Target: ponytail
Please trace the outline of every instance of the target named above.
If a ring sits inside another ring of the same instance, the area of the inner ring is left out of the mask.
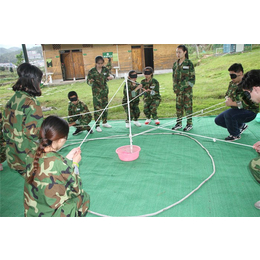
[[[58,140],[62,138],[67,138],[69,131],[69,126],[67,122],[63,119],[59,117],[55,116],[48,116],[43,122],[40,131],[40,142],[38,147],[36,151],[33,163],[33,169],[31,170],[27,179],[27,182],[31,185],[34,180],[34,178],[37,172],[39,172],[39,159],[44,152],[45,152],[45,148],[52,145],[52,142]]]
[[[185,58],[188,59],[189,59],[188,50],[188,48],[184,45],[180,45],[176,48],[179,48],[183,50],[183,52],[187,52],[185,54]]]

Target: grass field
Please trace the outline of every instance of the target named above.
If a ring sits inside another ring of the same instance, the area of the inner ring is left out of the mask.
[[[224,95],[227,89],[230,80],[228,70],[229,66],[235,63],[242,63],[245,72],[254,69],[260,69],[260,49],[258,48],[249,52],[233,54],[227,54],[222,56],[208,55],[204,55],[199,62],[195,55],[190,55],[190,59],[198,66],[195,67],[196,81],[193,90],[194,97],[193,102],[193,113],[223,102],[224,102]],[[43,94],[39,99],[42,106],[47,107],[52,107],[52,110],[44,112],[45,115],[55,114],[61,116],[67,116],[67,108],[68,104],[67,93],[74,89],[78,94],[80,99],[86,103],[91,111],[93,111],[92,96],[91,88],[84,82],[79,82],[68,85],[56,86],[49,87],[45,86],[41,89]],[[153,75],[159,81],[161,92],[162,100],[158,110],[158,114],[159,118],[176,117],[175,100],[175,95],[172,89],[172,73]],[[109,119],[125,119],[126,115],[121,104],[122,100],[123,84],[120,90],[111,102],[110,107],[120,105],[109,110]],[[5,104],[13,94],[11,83],[10,85],[5,85],[0,87],[0,109],[3,110]],[[109,101],[122,83],[124,79],[116,79],[108,82],[109,90]],[[209,115],[217,115],[226,108],[206,114]],[[143,110],[143,102],[141,97],[140,107],[141,111]],[[145,77],[141,76],[137,78],[139,82]],[[140,118],[146,118],[142,112]]]

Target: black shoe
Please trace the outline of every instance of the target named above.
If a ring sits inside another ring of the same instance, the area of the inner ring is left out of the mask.
[[[192,125],[188,124],[187,124],[185,128],[184,127],[183,131],[189,131],[194,127]]]
[[[230,135],[224,139],[227,141],[232,141],[239,140],[241,138],[239,134],[239,136],[234,136]]]
[[[240,129],[240,134],[242,134],[248,127],[247,123],[246,125],[245,123]]]
[[[72,135],[74,136],[79,134],[84,131],[78,128],[76,130]]]
[[[87,130],[91,135],[93,132],[93,130],[89,129]]]
[[[173,130],[177,130],[182,128],[182,125],[177,123],[172,129]]]

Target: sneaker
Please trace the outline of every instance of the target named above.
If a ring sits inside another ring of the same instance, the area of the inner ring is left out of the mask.
[[[107,123],[101,125],[106,128],[111,128],[112,126]]]
[[[248,125],[247,124],[243,124],[243,125],[240,129],[240,134],[242,134],[248,127]]]
[[[141,127],[141,123],[140,123],[137,121],[133,121],[135,126]]]
[[[146,119],[145,123],[146,125],[150,124],[151,120],[152,119]]]
[[[84,131],[78,128],[76,130],[72,135],[74,136],[79,134]]]
[[[90,129],[87,131],[91,134],[94,132],[92,131],[94,130]]]
[[[155,123],[156,125],[160,125],[160,121],[157,119],[156,118]]]
[[[194,127],[192,125],[188,124],[187,124],[185,128],[184,127],[183,131],[189,131]]]
[[[0,165],[0,171],[4,170],[3,169],[3,165],[1,163]]]
[[[253,205],[258,209],[260,209],[260,201],[258,201]]]
[[[232,141],[239,140],[241,138],[239,134],[239,136],[234,136],[230,135],[224,139],[227,141]]]
[[[173,130],[177,130],[182,128],[182,125],[177,123],[172,129]]]
[[[102,132],[102,129],[98,126],[97,128],[96,126],[96,131],[98,132]]]
[[[129,123],[126,123],[126,128],[129,128],[130,127]]]

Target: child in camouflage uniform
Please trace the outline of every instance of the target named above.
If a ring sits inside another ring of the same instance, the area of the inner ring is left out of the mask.
[[[259,111],[259,105],[251,101],[244,93],[242,89],[238,88],[238,85],[241,81],[244,75],[242,65],[239,63],[234,63],[229,67],[228,71],[231,78],[231,82],[229,84],[228,89],[225,95],[226,99],[226,106],[231,107],[220,114],[215,118],[215,123],[218,125],[227,129],[230,135],[224,139],[230,141],[234,141],[240,139],[242,134],[248,127],[246,123],[252,121],[256,116]]]
[[[6,159],[6,149],[5,145],[6,147],[5,141],[3,137],[3,130],[2,132],[3,126],[2,128],[3,124],[2,117],[2,112],[0,112],[0,171],[4,170],[3,169],[3,165],[2,164]]]
[[[188,58],[188,50],[185,45],[180,45],[177,47],[176,54],[178,59],[173,65],[173,89],[176,96],[176,106],[177,120],[176,125],[171,129],[173,130],[182,129],[182,119],[184,110],[185,110],[187,119],[187,124],[183,131],[188,131],[193,128],[192,123],[192,110],[193,86],[195,83],[195,72],[193,64]]]
[[[38,68],[28,63],[22,63],[17,69],[17,71],[19,78],[13,88],[15,93],[11,99],[7,103],[3,115],[3,128],[4,138],[6,142],[6,154],[7,162],[10,168],[18,171],[21,175],[25,175],[26,158],[30,152],[37,150],[37,144],[40,127],[43,121],[43,116],[41,107],[39,102],[36,98],[36,96],[41,96],[40,86],[42,75],[42,71]]]
[[[246,94],[249,100],[250,98],[254,103],[259,104],[260,102],[260,70],[251,70],[245,74],[238,86],[239,89],[245,91]],[[251,173],[254,177],[256,181],[260,184],[260,140],[253,145],[253,147],[256,151],[258,154],[258,156],[250,161],[249,165],[249,169]],[[260,200],[255,203],[255,207],[260,210]]]
[[[78,99],[78,95],[75,91],[71,91],[68,93],[68,97],[70,101],[68,108],[68,115],[73,117],[68,117],[69,126],[76,126],[76,131],[72,135],[76,135],[80,133],[85,130],[90,131],[91,134],[92,132],[91,128],[88,124],[92,121],[92,116],[89,112],[89,110],[86,104]],[[72,116],[78,114],[84,114],[77,116]]]
[[[109,90],[107,85],[107,81],[112,79],[115,77],[110,76],[108,68],[104,67],[104,60],[102,56],[97,56],[95,59],[95,67],[90,70],[87,77],[87,84],[91,86],[92,88],[93,100],[93,104],[95,112],[94,113],[94,117],[96,124],[96,131],[101,132],[102,130],[100,127],[100,120],[99,116],[101,115],[102,111],[99,110],[104,110],[108,103],[108,96]],[[107,127],[108,128],[113,127],[107,123],[107,118],[108,114],[107,110],[105,110],[102,115],[103,127]]]
[[[160,124],[157,114],[157,109],[161,101],[161,98],[159,90],[159,82],[154,78],[153,77],[153,69],[150,67],[146,67],[144,70],[145,79],[141,80],[141,85],[138,86],[137,89],[142,88],[144,91],[144,113],[146,117],[145,125],[146,123],[146,125],[150,124],[151,120],[151,116],[155,121],[155,124],[158,125]]]
[[[137,86],[136,79],[137,79],[137,75],[136,71],[132,70],[131,70],[128,75],[128,80],[129,78],[128,82],[127,80],[128,88],[129,101],[132,101],[129,103],[130,111],[131,122],[133,118],[134,120],[134,124],[139,127],[142,125],[138,122],[139,115],[140,117],[139,101],[140,101],[139,97],[135,98],[136,94],[136,92],[135,90]],[[127,97],[126,84],[125,84],[123,92],[123,96],[124,94],[122,101],[123,107],[126,113],[126,128],[129,128],[129,121],[128,110]],[[130,100],[134,99],[133,100],[133,101]]]
[[[81,160],[81,151],[79,147],[72,149],[66,157],[61,156],[57,151],[65,144],[69,131],[69,125],[65,120],[56,116],[48,116],[43,122],[40,132],[40,142],[36,152],[27,158],[27,167],[26,180],[24,186],[24,215],[28,217],[68,217],[85,216],[89,207],[90,199],[89,195],[82,189],[82,181],[79,175],[79,163]]]

